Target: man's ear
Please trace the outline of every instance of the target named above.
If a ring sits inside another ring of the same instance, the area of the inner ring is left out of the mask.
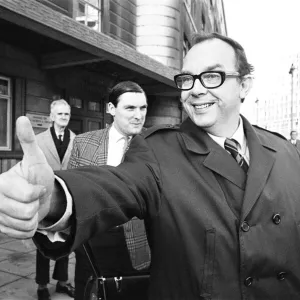
[[[243,99],[247,96],[251,89],[253,85],[253,78],[251,76],[247,75],[242,79],[241,83],[240,96],[241,99]]]
[[[110,101],[108,104],[108,111],[114,118],[115,114],[115,108],[114,103],[113,105]]]
[[[54,121],[54,117],[53,113],[50,113],[50,119],[53,123]]]

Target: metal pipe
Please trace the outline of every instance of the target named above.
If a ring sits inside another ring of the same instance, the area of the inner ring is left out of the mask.
[[[292,64],[289,71],[289,74],[291,74],[291,131],[294,130],[293,113],[293,97],[294,99],[293,94],[294,94],[293,91],[293,75],[295,68],[293,64]]]

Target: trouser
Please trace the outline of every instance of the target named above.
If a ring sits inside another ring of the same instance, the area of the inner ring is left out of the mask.
[[[38,249],[36,252],[36,283],[40,285],[45,285],[49,283],[50,281],[49,272],[50,274],[50,259],[45,257]],[[52,277],[54,280],[63,281],[67,281],[68,279],[68,264],[69,260],[68,256],[66,256],[56,261]]]

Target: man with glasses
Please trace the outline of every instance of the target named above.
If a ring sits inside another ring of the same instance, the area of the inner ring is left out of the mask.
[[[149,300],[191,300],[208,299],[215,300],[300,299],[300,159],[296,148],[281,136],[251,125],[240,113],[241,104],[251,88],[253,68],[248,62],[243,48],[234,40],[218,34],[211,34],[196,37],[195,44],[185,57],[181,74],[175,77],[176,86],[181,90],[181,100],[189,117],[178,127],[166,126],[155,127],[134,138],[122,164],[117,167],[88,168],[57,172],[55,188],[51,198],[51,211],[43,206],[39,210],[39,215],[49,227],[44,235],[37,233],[34,239],[47,256],[57,257],[70,252],[96,232],[100,232],[136,216],[147,220],[149,241],[152,255]],[[20,119],[17,126],[23,125],[28,135],[18,133],[25,153],[23,163],[0,177],[1,206],[5,204],[0,213],[0,231],[13,236],[23,238],[33,236],[37,225],[35,199],[39,198],[42,203],[50,203],[44,198],[52,191],[53,175],[43,166],[43,173],[50,182],[40,181],[45,190],[38,186],[30,186],[18,176],[19,172],[37,163],[41,166],[43,159],[31,138],[26,120]],[[25,221],[17,213],[22,206],[33,207]],[[6,182],[14,182],[16,187],[14,194],[8,190]],[[63,241],[59,244],[49,242],[55,234]],[[94,204],[94,214],[86,214],[86,208]],[[35,160],[30,160],[29,153],[36,153]],[[27,197],[21,195],[20,188],[26,191]],[[87,200],[81,204],[82,196]],[[4,197],[14,199],[3,201]],[[15,208],[11,214],[9,208]]]

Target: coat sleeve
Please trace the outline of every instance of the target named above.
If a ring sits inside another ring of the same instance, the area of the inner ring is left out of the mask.
[[[147,140],[140,136],[136,136],[132,141],[123,163],[117,167],[107,166],[88,166],[70,170],[56,172],[57,175],[64,180],[73,199],[73,211],[71,233],[68,237],[65,243],[51,243],[43,236],[36,234],[35,241],[38,245],[39,249],[47,256],[54,259],[68,254],[94,235],[103,232],[112,227],[126,222],[135,216],[141,219],[154,217],[159,211],[161,199],[161,187],[159,166],[156,160],[155,155],[149,146]]]

